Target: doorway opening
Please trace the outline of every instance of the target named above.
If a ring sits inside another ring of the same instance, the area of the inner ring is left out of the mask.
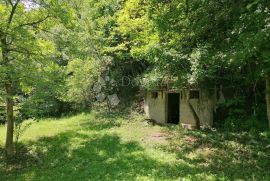
[[[177,124],[179,124],[180,116],[180,97],[179,93],[169,93],[168,96],[168,105],[167,109],[168,115],[168,123]]]

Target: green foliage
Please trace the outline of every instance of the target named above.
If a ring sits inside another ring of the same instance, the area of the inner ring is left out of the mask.
[[[238,97],[231,99],[227,100],[224,104],[218,106],[222,109],[220,109],[214,114],[221,114],[215,117],[215,127],[229,131],[263,131],[268,129],[265,104],[259,104],[255,106],[257,107],[253,109],[249,108],[249,110],[246,105],[249,105],[248,99],[244,96],[238,96]],[[250,111],[254,111],[251,114]]]
[[[66,3],[55,0],[49,1],[41,1],[39,5],[38,5],[31,1],[6,1],[0,3],[0,13],[1,18],[0,22],[1,26],[0,30],[1,42],[0,46],[2,51],[6,52],[6,55],[1,56],[1,68],[0,81],[1,87],[10,81],[13,91],[14,97],[19,96],[23,96],[26,101],[25,112],[29,117],[38,114],[36,113],[29,113],[29,101],[33,105],[30,109],[36,110],[41,109],[38,105],[45,101],[49,98],[49,101],[53,99],[58,99],[63,89],[64,77],[61,69],[55,62],[55,58],[59,53],[55,45],[55,42],[50,37],[50,29],[61,23],[67,26],[71,25],[73,13],[71,9],[67,8]],[[25,3],[30,3],[31,5],[29,9],[27,9]],[[7,95],[3,94],[1,95],[5,97]],[[41,108],[45,111],[44,107]]]
[[[67,74],[71,75],[67,78],[67,87],[68,91],[66,96],[68,100],[82,106],[82,108],[86,109],[87,107],[89,108],[94,100],[94,96],[93,87],[96,82],[97,82],[98,78],[101,74],[103,69],[101,66],[100,62],[97,60],[90,59],[86,60],[75,59],[75,60],[69,62],[68,66],[67,67]]]
[[[262,81],[270,71],[269,20],[269,2],[265,0],[239,1],[230,0],[222,1],[173,0],[169,1],[153,0],[148,1],[142,0],[72,0],[68,1],[52,0],[45,0],[38,2],[41,4],[26,8],[25,3],[34,1],[20,1],[10,24],[8,20],[13,7],[10,3],[16,2],[6,0],[0,3],[0,37],[8,42],[7,48],[5,42],[1,40],[0,52],[3,53],[8,48],[8,63],[3,60],[3,56],[0,57],[0,95],[5,98],[2,88],[6,81],[11,82],[14,88],[14,98],[20,97],[17,101],[25,115],[32,117],[59,115],[71,109],[89,108],[96,99],[92,88],[100,76],[108,76],[116,82],[117,88],[106,86],[109,93],[117,92],[121,98],[133,97],[140,88],[137,84],[123,86],[122,81],[125,76],[132,82],[143,82],[144,88],[151,89],[163,85],[163,81],[175,81],[175,87],[180,87],[184,85],[197,85],[201,87],[213,88],[221,86],[230,88],[233,93],[228,99],[234,97],[235,102],[245,93],[233,90],[245,89],[252,86],[256,88],[257,83]],[[247,120],[254,115],[253,112],[262,112],[264,103],[262,99],[258,100],[255,99],[247,103],[237,103],[225,106],[229,112],[226,125],[239,126],[240,120]],[[256,96],[256,90],[244,96],[245,101],[250,96]],[[261,114],[259,120],[264,120],[265,114]],[[255,121],[246,121],[252,125]]]
[[[25,121],[23,117],[19,116],[21,117],[17,117],[15,121],[15,128],[14,132],[15,144],[17,146],[19,142],[19,141],[23,135],[27,130],[33,123],[34,122],[29,121],[25,123],[24,121]]]

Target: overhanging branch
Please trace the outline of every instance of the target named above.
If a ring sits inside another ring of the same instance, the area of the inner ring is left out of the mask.
[[[15,27],[15,29],[25,26],[32,26],[37,25],[45,21],[49,18],[51,17],[49,15],[44,18],[33,22],[31,22],[22,24]]]

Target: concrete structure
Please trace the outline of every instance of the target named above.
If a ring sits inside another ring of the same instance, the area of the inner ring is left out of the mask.
[[[180,124],[184,127],[190,129],[200,126],[203,127],[211,127],[213,124],[213,114],[218,102],[221,102],[217,98],[217,90],[211,92],[206,90],[196,89],[183,89],[181,90],[175,90],[173,91],[163,90],[147,91],[145,94],[145,102],[144,106],[145,112],[148,118],[153,120],[161,124],[167,123]],[[220,96],[220,98],[224,98],[222,91]]]

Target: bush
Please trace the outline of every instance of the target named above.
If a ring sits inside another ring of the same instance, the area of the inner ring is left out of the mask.
[[[268,125],[266,113],[266,108],[265,104],[262,103],[258,105],[252,107],[248,102],[247,98],[245,97],[237,97],[226,101],[228,102],[222,105],[221,104],[215,115],[215,122],[214,126],[220,128],[233,131],[262,131],[268,129]]]
[[[69,112],[73,112],[72,108],[71,103],[67,102],[64,102],[52,96],[38,97],[33,96],[23,100],[24,101],[20,103],[20,111],[24,118],[25,119],[32,118],[51,117],[58,117]]]

